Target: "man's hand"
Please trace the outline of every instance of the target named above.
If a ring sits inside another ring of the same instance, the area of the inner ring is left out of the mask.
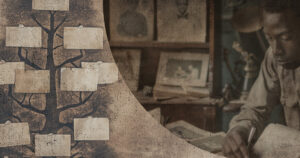
[[[227,135],[225,138],[223,145],[223,152],[226,157],[233,158],[249,158],[249,153],[247,147],[247,139],[249,131],[246,128],[238,126],[238,127],[233,128]]]

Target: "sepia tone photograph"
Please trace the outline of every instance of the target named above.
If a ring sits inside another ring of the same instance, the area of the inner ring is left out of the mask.
[[[299,50],[300,42],[300,0],[294,0],[4,0],[0,1],[0,157],[7,158],[37,157],[106,158],[277,158],[298,158],[300,154],[300,92],[299,88],[300,60]]]

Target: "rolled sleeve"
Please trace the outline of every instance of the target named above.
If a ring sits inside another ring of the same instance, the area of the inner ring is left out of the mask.
[[[242,106],[240,113],[233,118],[230,123],[230,129],[231,129],[237,126],[241,126],[249,130],[250,130],[252,126],[256,127],[257,131],[255,137],[258,137],[262,132],[274,106],[280,102],[280,85],[277,73],[276,72],[276,68],[271,50],[269,49],[266,54],[265,58],[262,63],[259,75],[257,79],[252,87],[245,105]]]

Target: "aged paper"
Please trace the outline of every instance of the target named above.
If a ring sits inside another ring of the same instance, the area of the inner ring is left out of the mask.
[[[83,68],[93,69],[97,71],[98,73],[98,84],[110,84],[118,81],[118,75],[119,73],[117,65],[114,63],[104,63],[100,61],[101,62],[83,62],[81,63]]]
[[[111,40],[114,41],[152,41],[154,37],[154,0],[114,0],[110,2],[110,30]]]
[[[206,137],[204,136],[209,136],[212,134],[208,131],[206,131],[199,128],[185,121],[181,120],[175,122],[173,122],[166,125],[165,127],[168,129],[175,135],[186,140],[192,140],[197,138]]]
[[[170,42],[205,42],[206,38],[206,29],[207,23],[206,25],[207,17],[206,0],[159,0],[158,3],[157,11],[158,39],[159,41]],[[166,10],[166,5],[168,7]]]
[[[226,135],[224,132],[220,132],[222,133],[215,133],[209,136],[204,137],[200,138],[190,141],[190,143],[204,150],[215,153],[222,151],[222,146],[224,139]]]
[[[9,84],[15,84],[15,71],[19,69],[19,70],[23,70],[23,72],[25,68],[25,64],[22,62],[6,62],[4,63],[0,63],[0,85]]]
[[[42,45],[42,31],[40,27],[6,27],[6,46],[9,47],[41,47]]]
[[[26,145],[31,143],[28,123],[8,123],[4,124],[0,124],[0,147],[5,147],[22,145]]]
[[[98,76],[98,71],[97,71],[94,69],[73,68],[72,68],[62,68],[61,71],[61,82],[60,87],[61,91],[97,91]]]
[[[271,158],[269,157],[276,158],[296,158],[300,157],[300,133],[298,130],[287,127],[282,125],[276,124],[269,124],[265,129],[253,147],[253,157],[264,158]]]
[[[37,134],[36,136],[35,134],[35,156],[70,156],[71,152],[70,153],[71,147],[71,135],[56,135],[52,134],[46,135],[41,135]]]
[[[67,49],[103,49],[103,30],[102,28],[98,28],[86,27],[87,28],[81,27],[65,27],[64,30],[64,48]]]
[[[69,9],[69,0],[32,0],[32,9],[37,10],[47,10],[64,11],[68,11]]]
[[[81,118],[79,119],[74,119],[74,139],[77,140],[109,140],[109,122],[108,118]]]
[[[15,93],[49,93],[50,91],[50,74],[49,70],[16,70]]]
[[[114,57],[116,63],[119,69],[119,70],[123,77],[128,87],[129,87],[131,91],[137,91],[138,89],[140,69],[141,61],[141,50],[137,49],[112,49],[112,53]]]

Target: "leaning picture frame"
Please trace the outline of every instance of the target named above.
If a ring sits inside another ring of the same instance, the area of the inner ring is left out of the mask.
[[[209,58],[209,54],[206,52],[161,52],[156,81],[156,84],[164,85],[181,86],[206,87],[208,71]]]

